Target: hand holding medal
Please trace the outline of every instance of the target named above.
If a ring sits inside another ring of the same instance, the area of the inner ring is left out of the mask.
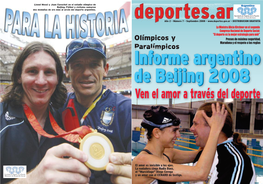
[[[52,127],[58,135],[57,136],[46,133],[40,125],[30,108],[25,104],[23,104],[24,111],[30,123],[37,133],[43,136],[50,138],[56,138],[61,137],[72,143],[80,143],[79,149],[83,151],[87,154],[89,159],[85,164],[90,168],[98,171],[105,170],[107,165],[109,161],[109,156],[114,150],[111,142],[106,136],[87,126],[82,126],[75,129],[71,131],[67,132],[62,129],[58,126],[50,111],[49,116],[51,123]]]

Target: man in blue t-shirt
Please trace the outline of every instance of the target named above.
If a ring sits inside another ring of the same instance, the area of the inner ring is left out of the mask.
[[[66,76],[70,78],[74,92],[68,94],[67,101],[62,110],[62,116],[65,129],[69,131],[83,125],[87,125],[108,137],[114,148],[114,152],[122,152],[110,154],[110,164],[107,165],[106,171],[96,171],[92,170],[92,174],[90,183],[98,183],[102,184],[107,183],[124,183],[131,182],[131,168],[130,164],[131,160],[131,154],[126,152],[131,152],[131,100],[119,94],[113,92],[102,85],[103,77],[106,77],[109,69],[109,65],[106,61],[106,45],[98,39],[94,38],[89,38],[86,40],[78,39],[71,42],[66,49],[66,66],[65,68]]]

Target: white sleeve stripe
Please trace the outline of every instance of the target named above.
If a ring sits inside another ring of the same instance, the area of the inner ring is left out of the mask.
[[[5,126],[0,132],[0,134],[7,128],[9,127],[21,125],[23,122],[24,124],[24,119],[23,121],[18,123]]]
[[[229,152],[231,155],[232,153],[232,155],[234,158],[236,164],[235,165],[231,180],[230,184],[233,184],[234,178],[236,174],[238,165],[240,165],[236,162],[238,162],[236,157],[234,153],[232,152],[228,146],[230,145],[226,144],[225,146]]]
[[[256,177],[255,173],[255,169],[252,161],[251,160],[251,165],[253,172],[252,178],[251,179],[250,184],[255,184]]]
[[[240,183],[242,179],[242,176],[244,172],[244,160],[242,155],[236,147],[231,143],[230,142],[231,148],[231,149],[235,150],[236,154],[238,157],[239,158],[241,159],[241,165],[238,166],[240,166],[239,169],[241,166],[240,175],[238,178],[235,179],[238,180],[239,178],[239,182],[237,183]]]
[[[233,143],[227,143],[225,146],[230,153],[234,158],[235,162],[235,166],[233,174],[231,179],[231,183],[229,184],[240,184],[242,178],[244,167],[244,161],[239,151],[235,149],[235,147],[231,144]]]

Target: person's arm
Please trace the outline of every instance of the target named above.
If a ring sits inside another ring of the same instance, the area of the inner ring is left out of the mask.
[[[106,170],[107,173],[112,174],[111,178],[111,182],[115,184],[119,183],[123,183],[128,184],[132,182],[131,179],[132,172],[131,161],[131,153],[122,153],[114,152],[116,153],[112,153],[109,158],[110,163],[107,165]]]
[[[165,149],[164,153],[169,156],[170,159],[171,157],[171,162],[178,164],[192,163],[194,160],[199,151],[200,150],[190,151],[185,151],[177,149],[172,148],[169,148]]]
[[[182,165],[171,163],[153,155],[141,154],[139,159],[135,157],[133,164],[133,183],[139,184],[143,180],[139,176],[135,176],[136,172],[141,169],[140,166],[144,167],[147,165],[155,165],[154,168],[159,168],[158,165],[166,168],[167,171],[172,172],[167,175],[161,175],[155,171],[163,171],[159,169],[150,171],[154,171],[152,176],[148,175],[149,178],[151,178],[170,182],[193,181],[206,180],[212,165],[214,156],[216,151],[218,139],[219,135],[224,124],[227,113],[223,105],[221,110],[218,103],[216,108],[212,103],[212,108],[213,114],[211,118],[208,118],[203,110],[203,115],[209,124],[211,128],[208,140],[201,156],[198,162],[195,166],[190,166]],[[162,166],[165,164],[167,166]],[[168,175],[171,174],[171,176]]]
[[[51,148],[46,152],[46,154],[37,167],[28,173],[26,178],[23,178],[12,181],[10,184],[34,184],[39,183],[43,184],[56,183],[88,183],[91,173],[84,163],[89,159],[86,154],[80,150],[68,144],[65,143]],[[71,157],[69,158],[63,158],[65,157]]]

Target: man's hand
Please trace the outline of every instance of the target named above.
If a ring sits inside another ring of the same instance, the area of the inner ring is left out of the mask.
[[[14,183],[40,183],[44,184],[57,183],[89,183],[89,178],[91,174],[90,170],[89,170],[84,163],[89,159],[85,153],[69,144],[64,143],[58,146],[53,147],[49,149],[44,157],[37,167],[28,174],[26,179],[27,181],[23,181],[15,180]],[[68,157],[70,158],[63,158]]]
[[[111,182],[115,184],[123,184],[123,183],[127,184],[132,183],[131,177],[132,173],[131,160],[131,153],[121,153],[115,152],[110,155],[109,158],[110,163],[107,165],[106,170],[107,173],[112,174],[111,178]]]

